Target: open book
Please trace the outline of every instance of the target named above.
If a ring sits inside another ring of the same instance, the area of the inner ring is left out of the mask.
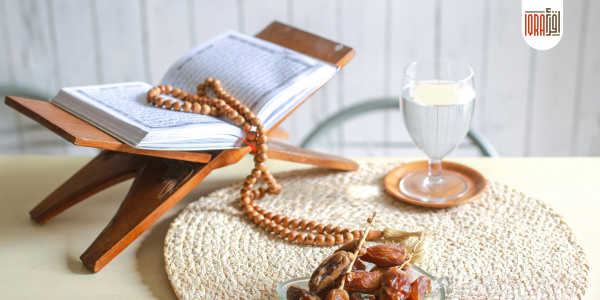
[[[167,71],[160,83],[195,94],[197,84],[202,83],[207,77],[218,78],[226,91],[252,110],[267,129],[278,122],[307,97],[334,76],[338,68],[305,55],[263,40],[233,31],[228,31],[188,52]],[[219,118],[206,115],[157,108],[147,103],[146,94],[153,86],[142,81],[114,84],[64,88],[52,99],[52,103],[135,148],[161,150],[196,150],[229,149],[243,146],[240,138],[245,138],[245,133],[225,116]],[[160,95],[166,99],[181,100],[165,95]],[[209,97],[215,96],[209,91]]]

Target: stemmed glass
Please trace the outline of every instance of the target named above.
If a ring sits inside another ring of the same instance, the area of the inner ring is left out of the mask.
[[[443,202],[459,198],[466,194],[469,188],[468,182],[458,173],[442,169],[441,160],[456,148],[466,135],[469,129],[474,110],[475,94],[472,68],[460,62],[442,60],[412,62],[404,70],[401,97],[401,105],[406,127],[414,143],[421,150],[429,157],[429,170],[418,171],[407,174],[400,182],[400,190],[407,196],[426,202]]]

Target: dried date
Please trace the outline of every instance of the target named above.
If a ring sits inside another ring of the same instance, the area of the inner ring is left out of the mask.
[[[424,276],[419,276],[413,283],[412,281],[411,288],[410,299],[413,300],[419,300],[424,299],[425,294],[429,293],[431,290],[431,280],[428,278]]]
[[[361,260],[357,259],[352,267],[352,272],[358,271],[362,271],[366,270],[366,266]]]
[[[350,293],[350,300],[363,300],[363,298],[360,293],[359,293],[354,292]]]
[[[286,298],[289,300],[321,300],[321,298],[309,291],[307,291],[299,287],[295,286],[290,286],[287,291],[286,294]]]
[[[375,266],[371,268],[370,272],[375,272],[383,274],[387,272],[390,268],[391,267],[385,267]]]
[[[330,286],[321,292],[317,294],[321,299],[325,299],[331,290],[335,289],[336,287],[336,285],[330,285]]]
[[[395,245],[377,245],[368,248],[365,254],[361,256],[361,260],[373,263],[381,267],[389,267],[398,266],[402,264],[409,259],[410,255],[404,247]]]
[[[401,270],[397,268],[391,268],[382,276],[381,283],[381,287],[380,292],[386,295],[389,299],[396,300],[402,300],[407,299],[410,295],[411,289],[411,285],[407,274]]]
[[[347,270],[352,260],[351,256],[348,252],[340,251],[342,252],[337,252],[326,258],[317,268],[312,274],[308,285],[311,291],[318,294],[324,291],[332,285],[334,284],[336,279]]]
[[[417,273],[411,268],[403,269],[403,271],[408,275],[409,281],[411,284],[419,277],[419,273]]]
[[[369,299],[372,300],[388,300],[392,299],[388,297],[387,294],[380,289],[381,290],[376,291],[372,296],[369,296]]]
[[[355,239],[339,247],[339,248],[333,253],[342,251],[354,253],[356,250],[361,240],[359,237],[359,239]]]
[[[325,299],[326,300],[350,300],[350,297],[346,290],[340,289],[332,289],[327,295]]]
[[[382,273],[362,271],[357,271],[349,274],[346,278],[344,289],[350,292],[355,292],[367,294],[372,294],[379,289],[382,277]],[[341,282],[340,278],[335,282],[339,285]]]

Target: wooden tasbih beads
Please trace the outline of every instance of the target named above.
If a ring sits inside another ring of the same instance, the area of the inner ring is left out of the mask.
[[[205,115],[218,116],[225,115],[229,118],[234,121],[236,125],[241,126],[244,132],[250,132],[253,126],[259,126],[261,122],[250,110],[239,101],[224,91],[218,79],[207,78],[204,84],[197,85],[198,95],[190,94],[177,88],[173,88],[169,85],[165,86],[161,85],[153,88],[148,92],[147,97],[148,102],[157,106],[178,111],[197,113]],[[206,92],[207,87],[212,87],[218,98],[208,98]],[[161,94],[168,94],[183,101],[177,101],[160,97]],[[266,131],[263,126],[263,131]]]
[[[225,91],[218,79],[207,78],[204,83],[197,86],[197,95],[190,94],[177,88],[160,85],[151,89],[147,95],[148,102],[158,107],[180,111],[198,113],[205,115],[218,116],[225,115],[239,126],[247,133],[246,143],[254,150],[250,153],[254,156],[255,167],[246,178],[240,193],[240,203],[243,209],[243,213],[257,224],[276,235],[291,242],[321,246],[341,245],[363,236],[364,231],[345,228],[338,226],[320,224],[315,221],[295,219],[266,211],[254,202],[268,194],[280,194],[281,186],[270,173],[266,166],[268,148],[266,144],[268,140],[266,128],[261,125],[261,121],[243,104]],[[261,177],[268,187],[253,188],[257,181]],[[168,94],[183,101],[176,101],[160,97],[161,94]],[[218,98],[208,98],[206,91],[210,87]],[[368,239],[379,238],[381,233],[373,235],[369,234]],[[303,230],[311,233],[300,232],[296,230]],[[253,127],[257,127],[255,131],[251,131]]]

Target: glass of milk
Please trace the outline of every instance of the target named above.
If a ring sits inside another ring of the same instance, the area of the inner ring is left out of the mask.
[[[441,160],[456,148],[468,133],[474,110],[475,100],[475,94],[472,68],[460,62],[442,60],[413,62],[405,68],[400,103],[407,129],[414,143],[421,150],[429,157],[429,169],[411,173],[405,176],[400,182],[400,190],[409,197],[428,202],[443,202],[459,198],[465,194],[469,188],[467,181],[459,174],[451,171],[442,170]]]

